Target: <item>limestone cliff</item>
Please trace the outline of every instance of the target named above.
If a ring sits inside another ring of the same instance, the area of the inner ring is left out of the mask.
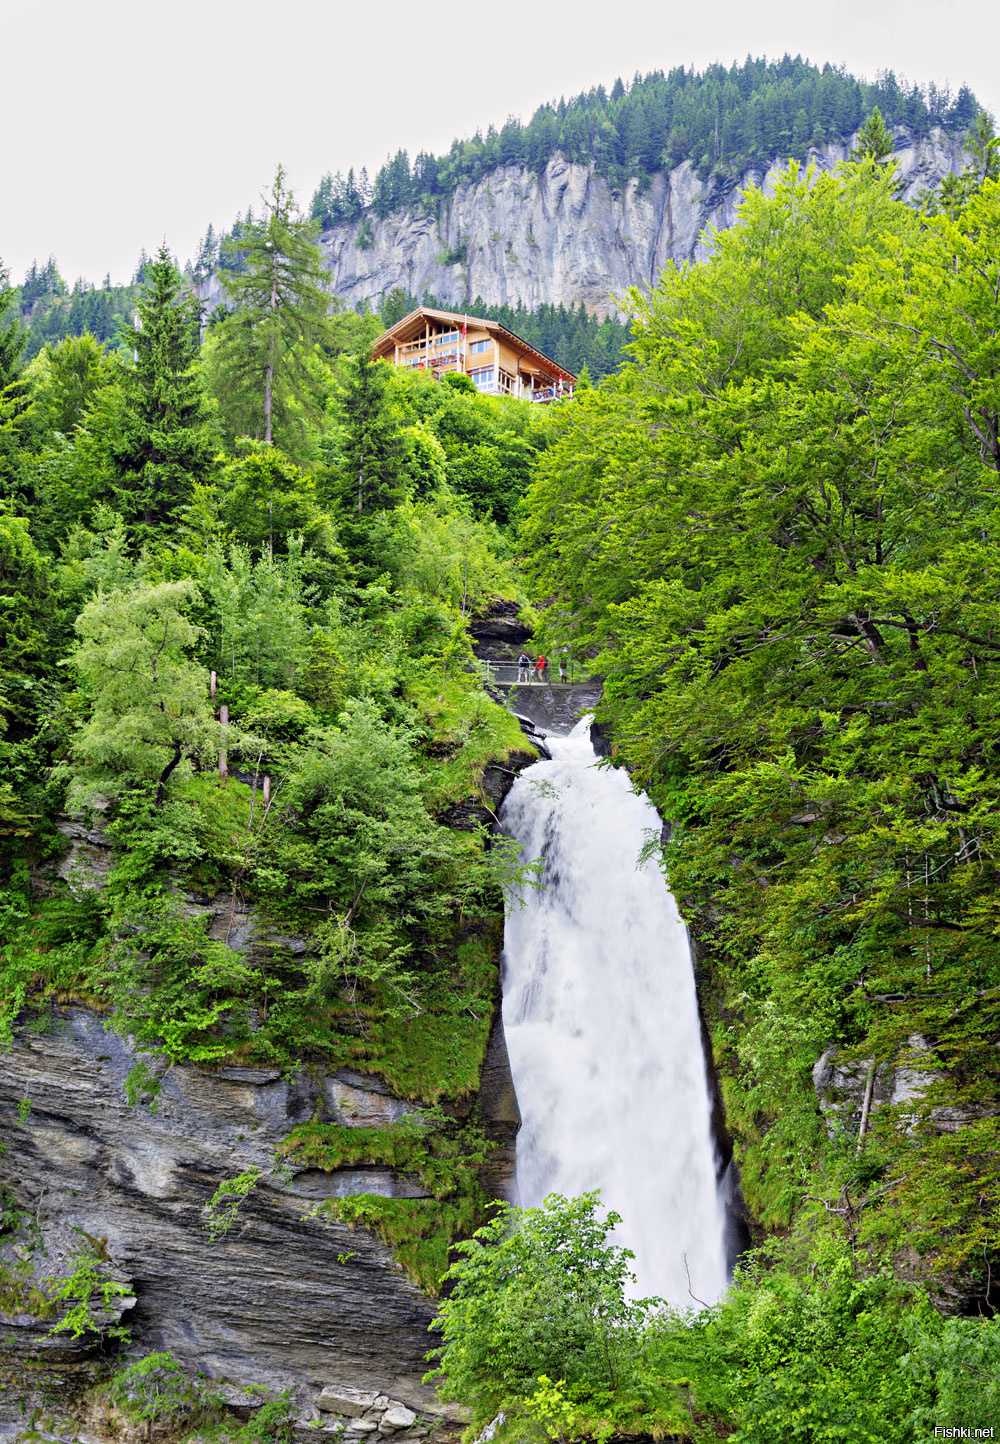
[[[620,193],[585,165],[571,164],[556,153],[540,176],[522,167],[502,167],[476,184],[462,185],[436,212],[408,209],[335,227],[322,236],[322,248],[330,268],[334,291],[350,305],[366,300],[375,304],[396,285],[420,296],[425,290],[459,307],[480,295],[487,304],[583,303],[590,311],[607,314],[630,285],[647,291],[667,264],[697,261],[707,253],[706,227],[726,228],[733,223],[744,191],[751,185],[771,189],[787,162],[747,169],[736,185],[700,180],[689,162],[655,176],[645,189],[633,180]],[[916,139],[904,126],[895,128],[896,158],[909,200],[964,164],[960,140],[936,128],[928,139]],[[809,160],[821,169],[830,169],[848,157],[850,145],[832,143],[810,153]]]

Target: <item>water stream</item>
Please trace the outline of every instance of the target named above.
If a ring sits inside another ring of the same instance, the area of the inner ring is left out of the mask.
[[[509,911],[505,939],[503,997],[504,1027],[523,1121],[517,1144],[517,1201],[531,1207],[553,1191],[570,1197],[600,1187],[603,1203],[621,1213],[620,1240],[634,1251],[638,1295],[658,1295],[679,1306],[718,1300],[727,1282],[723,1208],[718,1193],[706,1073],[687,935],[655,860],[637,868],[639,853],[651,833],[659,834],[662,822],[647,798],[633,793],[625,772],[597,767],[586,718],[568,737],[548,737],[553,759],[530,766],[517,780],[501,812],[504,830],[524,844],[526,858],[544,858],[544,891],[527,891],[524,909]]]

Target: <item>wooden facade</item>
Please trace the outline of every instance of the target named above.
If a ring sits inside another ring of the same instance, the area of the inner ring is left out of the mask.
[[[428,370],[438,377],[451,370],[467,374],[481,393],[507,395],[545,403],[572,395],[576,376],[495,321],[422,307],[414,311],[383,333],[374,343],[373,356],[404,368]]]

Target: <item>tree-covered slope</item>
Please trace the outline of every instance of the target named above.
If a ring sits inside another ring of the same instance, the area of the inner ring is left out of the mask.
[[[179,1120],[171,1079],[191,1077],[207,1110],[221,1070],[259,1082],[311,1078],[315,1105],[281,1115],[269,1157],[227,1181],[226,1166],[248,1140],[214,1115],[220,1150],[171,1194],[172,1247],[202,1247],[214,1192],[239,1203],[268,1175],[248,1209],[296,1176],[353,1178],[279,1205],[293,1231],[331,1229],[348,1262],[352,1227],[367,1230],[354,1270],[381,1270],[388,1295],[413,1303],[408,1350],[420,1362],[419,1318],[446,1265],[449,1245],[490,1208],[486,1175],[498,1145],[479,1103],[480,1075],[496,1008],[504,883],[517,883],[518,862],[486,833],[511,770],[534,756],[517,721],[485,691],[467,627],[474,614],[523,602],[508,525],[552,424],[542,408],[480,396],[467,380],[406,376],[370,360],[362,317],[330,313],[330,295],[313,287],[317,253],[279,178],[245,275],[282,265],[281,327],[248,287],[202,348],[195,304],[165,249],[150,263],[120,350],[109,357],[90,335],[47,346],[26,366],[16,291],[0,295],[0,706],[0,1051],[15,1046],[18,1066],[4,1073],[0,1197],[0,1287],[4,1306],[45,1350],[89,1351],[106,1374],[121,1337],[95,1301],[127,1276],[148,1304],[133,1347],[148,1351],[170,1261],[117,1226],[127,1212],[126,1172],[64,1185],[44,1171],[66,1139],[88,1126],[110,1159],[141,1126],[129,1110],[165,1108],[153,1155]],[[99,1111],[83,1126],[60,1096],[60,1073],[75,1043],[33,1059],[30,1029],[70,1031],[85,1043],[107,1025],[134,1062],[113,1085],[100,1057],[92,1080]],[[201,1320],[252,1371],[253,1314],[243,1315],[236,1288],[230,1318],[224,1293]],[[49,1376],[17,1367],[18,1349],[0,1342],[0,1387],[31,1395]],[[360,1327],[308,1276],[323,1337]],[[384,1111],[370,1125],[337,1103],[338,1090],[366,1100],[366,1079]],[[254,1284],[239,1246],[212,1266]],[[132,1191],[138,1218],[152,1199],[140,1176]],[[301,1385],[316,1365],[288,1364]],[[377,1317],[377,1295],[351,1306]]]
[[[850,139],[876,105],[889,125],[905,125],[918,136],[927,136],[934,125],[966,129],[980,108],[966,86],[955,97],[944,87],[901,86],[891,71],[869,84],[827,64],[822,68],[786,54],[780,61],[749,58],[728,68],[717,64],[701,72],[680,67],[635,77],[628,87],[618,78],[609,93],[602,85],[567,100],[540,106],[526,125],[512,116],[501,129],[454,142],[444,157],[422,152],[412,162],[402,149],[380,169],[370,187],[365,172],[324,176],[312,200],[312,214],[325,228],[360,217],[369,206],[380,218],[401,207],[431,204],[452,194],[459,184],[477,182],[501,165],[525,166],[539,174],[556,152],[620,186],[632,178],[647,182],[652,173],[690,160],[703,180],[711,173],[735,181],[748,164],[767,164],[777,157],[805,158],[807,148]]]
[[[995,1304],[1000,1172],[1000,975],[996,942],[997,668],[997,350],[1000,185],[970,173],[963,198],[929,221],[895,199],[892,173],[870,160],[808,188],[792,172],[771,199],[753,193],[703,268],[665,275],[649,301],[635,295],[634,365],[574,405],[532,491],[525,540],[540,593],[553,597],[546,624],[550,639],[596,649],[606,681],[602,711],[619,753],[675,825],[663,862],[698,937],[717,1058],[751,1211],[766,1224],[815,1240],[831,1230],[970,1306]]]

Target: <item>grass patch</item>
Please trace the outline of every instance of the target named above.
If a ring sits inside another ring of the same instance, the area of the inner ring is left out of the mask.
[[[456,1241],[470,1236],[479,1221],[480,1201],[469,1195],[445,1204],[434,1199],[391,1199],[372,1194],[358,1194],[347,1198],[326,1200],[317,1209],[315,1213],[372,1231],[390,1248],[408,1278],[426,1292],[436,1297],[443,1276],[449,1265],[449,1251]]]
[[[248,830],[252,792],[250,785],[231,779],[223,784],[215,774],[201,773],[184,778],[177,786],[178,800],[192,808],[196,814],[199,844],[204,850],[203,856],[189,869],[187,881],[193,888],[212,894],[222,889],[253,860],[253,838]],[[256,803],[257,820],[264,812],[259,788]]]
[[[40,1319],[51,1319],[57,1311],[54,1303],[33,1283],[17,1272],[17,1267],[0,1262],[0,1312],[12,1316],[25,1315]]]
[[[429,728],[428,756],[424,764],[424,802],[430,811],[435,812],[470,797],[482,797],[482,778],[486,767],[491,763],[508,761],[515,752],[527,753],[524,734],[512,713],[492,700],[479,684],[464,676],[441,681],[430,678],[411,681],[407,686],[407,696]]]
[[[292,1163],[333,1171],[344,1166],[371,1164],[414,1173],[438,1203],[458,1195],[478,1196],[478,1170],[492,1147],[475,1121],[459,1124],[442,1113],[415,1115],[385,1127],[344,1125],[310,1122],[296,1126],[282,1143],[279,1151]]]

